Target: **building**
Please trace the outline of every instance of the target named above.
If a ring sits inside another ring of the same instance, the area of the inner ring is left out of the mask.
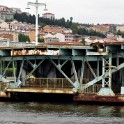
[[[11,9],[6,6],[1,6],[0,4],[0,19],[5,21],[8,20],[13,20],[14,18],[14,13],[11,12]]]
[[[0,40],[11,41],[18,42],[18,33],[16,32],[1,32],[0,30]]]
[[[34,42],[35,40],[35,29],[33,29],[29,31],[29,38],[31,42]]]
[[[63,28],[63,33],[68,33],[66,34],[73,33],[71,29],[69,28]]]
[[[47,13],[49,12],[42,14],[42,18],[44,18],[51,19],[51,20],[55,19],[55,15],[51,13]]]
[[[2,20],[0,20],[0,29],[9,29],[9,24],[6,22]]]
[[[63,28],[59,26],[53,25],[46,25],[46,27],[45,25],[43,29],[45,33],[63,33]]]
[[[110,31],[110,26],[108,25],[95,25],[89,28],[97,32],[105,33]]]
[[[44,39],[49,38],[50,39],[51,37],[51,42],[55,40],[55,42],[73,42],[74,36],[71,34],[69,34],[65,33],[67,34],[63,33],[57,33],[53,34],[49,33],[45,35],[44,38]]]
[[[5,21],[9,20],[13,20],[14,18],[14,17],[13,13],[2,11],[0,13],[0,19]]]
[[[34,24],[29,24],[25,22],[21,23],[23,22],[13,21],[11,22],[10,23],[10,29],[19,30],[30,30],[36,27],[35,26]]]
[[[97,43],[95,42],[103,43],[104,41],[104,39],[96,36],[89,36],[91,37],[87,37],[83,38],[85,39],[85,45],[90,45],[92,43]]]
[[[21,9],[19,8],[10,8],[10,11],[15,14],[16,13],[22,13]]]
[[[55,37],[47,37],[46,39],[45,37],[45,42],[48,42],[46,43],[51,42],[59,42],[59,39]]]
[[[124,25],[117,25],[116,27],[116,31],[119,31],[124,32]]]
[[[74,35],[70,33],[64,33],[65,37],[65,42],[70,42],[74,41]]]

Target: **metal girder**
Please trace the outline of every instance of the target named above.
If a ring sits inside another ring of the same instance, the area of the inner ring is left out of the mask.
[[[3,78],[8,68],[12,61],[12,58],[7,65],[7,67],[5,69],[3,73]]]
[[[24,58],[23,61],[22,61],[19,73],[17,80],[17,83],[19,81],[22,71],[24,63]]]
[[[36,60],[34,59],[40,60],[45,58],[43,57],[48,57],[48,55],[44,55],[40,56],[35,56],[37,57],[33,56],[14,56],[13,59],[13,60],[17,61],[15,60],[23,60],[23,57],[24,57],[28,60]],[[97,61],[97,56],[87,56],[87,61]],[[70,57],[74,60],[81,61],[82,60],[82,56],[72,56]],[[66,56],[62,55],[64,56],[59,56],[59,57],[61,60],[65,60],[65,61],[71,56]],[[49,56],[49,58],[51,58],[53,60],[57,60],[58,59],[58,56]],[[5,58],[1,58],[4,59],[6,61],[10,61],[12,57],[3,57]],[[84,56],[83,55],[83,57],[84,57]]]
[[[61,66],[61,68],[69,61],[70,57],[69,55],[69,57],[66,61],[65,60]]]
[[[32,64],[27,58],[24,59],[30,64],[33,69],[34,65],[35,64]]]
[[[74,74],[74,75],[76,82],[79,82],[78,79],[77,73],[74,62],[71,58],[72,67]]]
[[[85,59],[83,57],[82,61],[81,72],[80,80],[80,84],[82,84],[83,80],[84,73],[85,63]]]
[[[100,68],[99,63],[99,57],[97,60],[97,77],[99,77],[99,66]]]
[[[16,77],[15,64],[13,59],[13,73],[14,79],[14,83],[16,83]]]
[[[36,65],[33,69],[27,76],[29,76],[41,65],[45,59],[44,59],[40,61],[38,65]]]
[[[74,73],[75,81],[74,83],[75,89],[73,90],[77,91],[79,88],[79,82],[77,73],[74,62],[71,58],[72,68]]]
[[[85,59],[87,64],[92,73],[95,78],[97,77],[94,71],[89,63],[85,57]]]
[[[91,81],[86,84],[83,88],[82,90],[83,90],[89,87],[103,79],[105,77],[109,75],[108,71],[107,73],[106,71],[105,75],[100,75],[102,76],[97,77]],[[114,73],[118,71],[123,68],[124,68],[124,63],[121,64],[117,66],[117,67],[112,69],[111,73]]]
[[[62,68],[59,68],[55,62],[51,59],[48,57],[48,58],[53,65],[60,71],[63,75],[72,85],[73,86],[75,87],[74,84],[70,79],[61,69]]]

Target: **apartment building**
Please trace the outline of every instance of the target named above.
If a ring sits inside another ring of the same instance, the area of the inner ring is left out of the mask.
[[[14,13],[11,12],[11,9],[6,6],[1,6],[0,4],[0,20],[5,20],[3,21],[9,20],[13,20],[14,18]]]
[[[13,21],[9,23],[9,24],[10,29],[14,30],[12,29],[17,30],[30,30],[36,27],[35,26],[34,24],[29,24],[25,22],[21,23],[23,22]]]

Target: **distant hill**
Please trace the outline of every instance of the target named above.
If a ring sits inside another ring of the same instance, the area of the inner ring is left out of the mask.
[[[66,20],[65,18],[55,19],[48,19],[40,17],[39,18],[39,24],[42,28],[43,27],[46,25],[54,25],[61,26],[63,27],[72,29],[74,35],[75,34],[83,35],[94,36],[105,37],[105,35],[101,33],[91,30],[88,30],[84,28],[78,28],[80,24],[81,25],[85,27],[89,27],[91,25],[87,24],[81,24],[73,22],[73,18],[71,17],[69,17],[71,18]],[[35,24],[35,15],[29,15],[26,13],[20,13],[22,14],[17,13],[14,15],[14,19],[18,20],[20,22],[25,22],[33,24]]]

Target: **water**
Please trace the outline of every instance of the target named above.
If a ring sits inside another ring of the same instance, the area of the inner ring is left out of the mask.
[[[56,103],[49,103],[27,102],[0,102],[0,124],[124,124],[124,118],[123,120],[124,114],[124,107],[122,106],[106,106],[90,105],[86,105],[68,104],[62,103],[64,104]]]

